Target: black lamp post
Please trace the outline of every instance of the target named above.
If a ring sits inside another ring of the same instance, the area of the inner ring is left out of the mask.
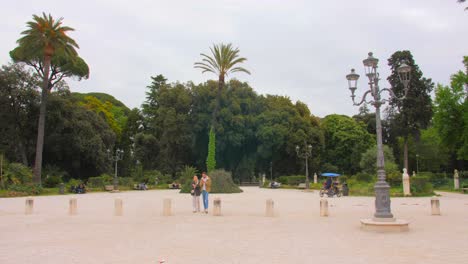
[[[307,145],[306,141],[304,141],[304,148],[301,153],[301,149],[300,148],[297,144],[296,147],[296,152],[298,156],[298,157],[303,158],[305,159],[305,163],[306,167],[305,166],[306,174],[306,183],[305,181],[306,187],[304,188],[309,189],[310,181],[309,183],[308,166],[308,158],[311,157],[312,153],[312,145]]]
[[[114,187],[114,191],[117,191],[118,189],[118,173],[117,175],[118,167],[118,161],[122,160],[123,159],[124,151],[120,149],[117,148],[115,152],[115,155],[112,155],[110,149],[107,149],[108,158],[113,161],[115,162],[115,170],[113,182]]]
[[[361,101],[357,103],[355,101],[355,92],[357,88],[357,83],[359,76],[354,69],[351,69],[351,73],[346,76],[351,92],[351,97],[354,105],[358,106],[365,103],[375,106],[377,143],[377,181],[374,187],[376,199],[375,201],[376,211],[374,215],[374,220],[379,221],[394,221],[393,214],[391,213],[390,196],[389,191],[390,187],[386,180],[386,174],[384,168],[384,159],[382,139],[382,129],[380,113],[380,107],[390,100],[388,99],[382,99],[380,94],[384,91],[388,92],[392,98],[396,98],[396,97],[392,90],[388,88],[379,89],[379,74],[377,71],[378,63],[378,59],[374,57],[372,52],[369,52],[368,57],[363,62],[367,76],[369,80],[369,88],[364,94]],[[411,67],[404,62],[401,63],[397,70],[399,75],[400,81],[403,82],[405,94],[403,98],[397,98],[399,100],[404,99],[407,95],[410,79]],[[367,96],[370,95],[370,101],[367,101]]]

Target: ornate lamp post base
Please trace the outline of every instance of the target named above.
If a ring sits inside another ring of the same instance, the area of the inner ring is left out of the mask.
[[[388,221],[388,222],[377,220],[379,221],[375,221],[374,219],[361,219],[361,229],[366,231],[383,232],[405,232],[409,231],[409,222],[405,220],[392,218],[394,220],[392,221]]]

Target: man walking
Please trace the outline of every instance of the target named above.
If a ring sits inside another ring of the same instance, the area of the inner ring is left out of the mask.
[[[202,173],[201,183],[202,195],[204,210],[205,213],[208,213],[208,209],[209,201],[208,197],[211,190],[211,180],[207,174],[205,172]]]

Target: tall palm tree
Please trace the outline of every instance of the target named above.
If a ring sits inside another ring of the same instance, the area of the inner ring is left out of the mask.
[[[219,110],[221,92],[224,86],[225,82],[225,78],[228,74],[238,72],[243,72],[249,74],[251,73],[243,67],[235,66],[246,61],[247,59],[239,56],[239,48],[233,48],[231,43],[227,44],[221,43],[210,48],[211,56],[201,53],[202,58],[202,62],[196,62],[194,67],[197,68],[202,69],[202,73],[209,72],[216,74],[218,77],[218,88],[215,108],[212,115],[212,122],[211,126],[213,129],[216,124],[217,120],[217,114]]]
[[[40,110],[37,139],[33,181],[38,184],[41,184],[42,156],[43,152],[44,136],[45,121],[47,97],[53,85],[50,70],[52,61],[55,55],[59,53],[64,56],[73,61],[77,56],[76,48],[79,48],[76,42],[71,38],[66,33],[75,29],[66,26],[62,26],[63,17],[56,20],[50,15],[43,13],[42,17],[33,14],[33,21],[26,22],[28,29],[20,33],[24,36],[17,40],[18,45],[17,49],[21,50],[23,56],[29,58],[38,58],[39,64],[34,68],[39,67],[42,74],[42,88]]]

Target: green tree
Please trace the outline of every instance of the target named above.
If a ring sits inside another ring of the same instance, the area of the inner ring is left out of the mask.
[[[237,65],[246,61],[247,59],[243,57],[239,57],[239,48],[232,48],[232,44],[227,44],[221,43],[210,48],[211,56],[201,53],[202,61],[194,63],[194,67],[202,70],[202,73],[209,72],[218,75],[218,85],[215,108],[212,114],[212,118],[210,131],[215,131],[218,117],[218,113],[220,106],[221,95],[225,82],[225,78],[229,73],[242,72],[249,74],[251,73],[244,68]],[[216,141],[216,132],[208,138]]]
[[[145,133],[151,134],[157,141],[158,146],[153,153],[153,157],[154,161],[152,163],[158,170],[175,176],[178,171],[191,160],[191,144],[192,132],[190,124],[190,114],[192,106],[192,98],[191,91],[186,85],[178,83],[172,84],[166,84],[166,79],[161,75],[152,78],[152,84],[148,87],[147,98],[143,108],[143,112],[146,119],[147,127]]]
[[[353,174],[359,171],[359,163],[361,159],[361,155],[371,146],[375,143],[371,134],[368,133],[363,123],[359,123],[347,116],[333,114],[325,117],[322,121],[321,127],[324,131],[325,141],[323,162],[337,166],[342,173]]]
[[[416,144],[415,155],[418,154],[418,161],[419,171],[429,171],[434,172],[447,171],[449,167],[448,164],[450,158],[449,154],[449,150],[446,145],[442,143],[442,140],[436,128],[434,126],[421,131],[421,136],[419,142]]]
[[[215,127],[217,115],[219,110],[221,93],[225,83],[225,78],[228,74],[238,72],[243,72],[249,74],[251,73],[246,69],[237,65],[246,61],[247,59],[243,57],[239,57],[240,50],[237,48],[233,48],[231,43],[227,44],[222,43],[217,45],[213,45],[213,48],[210,48],[211,56],[201,53],[200,55],[203,57],[201,62],[196,62],[194,67],[202,70],[202,73],[210,72],[218,76],[218,87],[216,101],[216,105],[213,113],[212,120],[212,126]]]
[[[362,154],[361,159],[359,164],[362,171],[368,174],[374,174],[377,170],[376,158],[377,154],[377,146],[374,145],[368,149]],[[389,146],[383,145],[384,158],[385,162],[385,170],[387,174],[393,172],[398,171],[398,167],[395,163],[395,159],[393,155],[393,152]]]
[[[449,149],[455,159],[462,160],[468,160],[468,102],[467,98],[468,94],[468,56],[464,56],[464,61],[466,72],[460,71],[451,76],[451,82],[450,86],[444,86],[439,84],[436,89],[435,104],[434,125],[438,132],[442,141]]]
[[[116,135],[105,120],[95,112],[88,109],[75,100],[68,90],[62,90],[64,91],[52,92],[49,97],[47,112],[48,121],[45,128],[44,165],[56,166],[66,171],[71,177],[83,179],[101,174],[108,171],[111,163],[108,158],[106,150],[115,144],[116,139]]]
[[[388,63],[391,68],[392,72],[387,79],[391,85],[393,91],[398,98],[404,97],[405,93],[404,86],[398,75],[397,69],[403,61],[411,67],[411,78],[407,95],[402,101],[392,97],[388,110],[387,108],[389,126],[394,135],[403,137],[404,142],[403,149],[403,167],[411,171],[408,167],[408,140],[411,136],[418,138],[421,129],[427,128],[432,117],[432,102],[430,94],[434,87],[432,80],[423,77],[423,73],[415,62],[410,51],[396,51],[388,60]]]
[[[41,181],[42,161],[47,98],[50,91],[54,85],[61,81],[64,77],[73,76],[80,78],[87,78],[89,74],[89,70],[86,64],[77,54],[76,49],[78,46],[76,42],[66,34],[75,29],[62,25],[63,18],[56,20],[50,15],[43,13],[42,17],[33,14],[33,21],[27,22],[28,29],[22,32],[23,37],[17,40],[18,47],[11,51],[10,55],[15,62],[24,62],[28,65],[32,66],[42,78],[42,87],[41,100],[36,147],[36,151],[34,171],[34,182],[40,185]]]
[[[209,173],[215,169],[216,167],[216,161],[215,157],[216,149],[216,145],[215,134],[213,128],[211,128],[209,134],[209,138],[208,153],[206,162],[207,172]]]
[[[37,127],[33,124],[37,122],[37,118],[39,102],[39,95],[36,89],[39,80],[38,76],[25,69],[23,65],[19,64],[3,65],[0,71],[0,135],[1,133],[0,143],[6,154],[7,158],[15,162],[21,161],[25,166],[29,166],[30,153],[33,148],[33,140]]]

